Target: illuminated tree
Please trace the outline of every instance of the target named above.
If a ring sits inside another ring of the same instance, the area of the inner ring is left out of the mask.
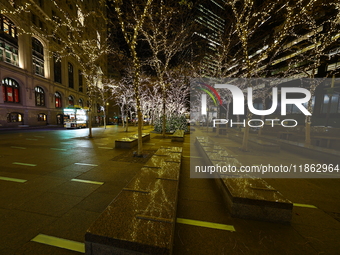
[[[69,58],[75,59],[82,69],[82,74],[86,82],[87,88],[87,93],[89,101],[89,137],[92,138],[92,111],[95,100],[96,102],[95,96],[98,90],[103,90],[102,82],[103,74],[102,70],[106,70],[107,68],[105,59],[112,50],[109,43],[106,31],[107,27],[106,10],[105,1],[100,0],[95,11],[86,11],[77,6],[77,20],[73,19],[68,13],[66,3],[62,4],[56,1],[51,1],[57,11],[53,19],[48,21],[53,23],[53,28],[51,33],[46,36],[58,42],[52,48],[54,54],[60,58],[68,57]],[[100,17],[101,22],[98,22],[98,17]]]
[[[329,67],[325,64],[339,55],[338,47],[339,43],[339,30],[340,6],[339,2],[333,2],[309,1],[304,7],[302,12],[300,12],[300,20],[290,32],[292,38],[289,44],[285,45],[282,50],[282,54],[285,54],[284,60],[288,62],[287,67],[280,72],[286,76],[300,78],[308,78],[309,82],[300,85],[308,88],[313,98],[317,89],[321,84],[325,84],[326,78],[331,77],[340,70],[336,66],[330,70],[324,70]],[[311,144],[311,124],[312,116],[305,116],[305,143],[307,146]],[[313,111],[313,100],[308,100],[307,109],[311,114]],[[282,61],[283,57],[276,61],[278,62]]]
[[[134,70],[130,68],[126,68],[122,74],[123,74],[120,80],[116,82],[118,83],[116,87],[115,85],[112,91],[114,101],[119,107],[121,113],[122,125],[126,132],[128,132],[128,128],[129,124],[128,120],[129,114],[131,118],[132,116],[132,111],[136,109],[135,94],[133,79]]]
[[[152,0],[147,0],[143,3],[131,1],[125,1],[113,0],[115,9],[118,19],[124,38],[129,50],[132,61],[133,71],[133,84],[134,94],[136,102],[136,107],[138,119],[141,120],[143,119],[143,115],[141,109],[141,105],[139,92],[140,80],[140,71],[141,65],[139,56],[137,55],[137,51],[136,47],[143,24],[151,6]],[[142,121],[138,121],[138,146],[137,155],[140,156],[142,155]]]
[[[172,69],[174,64],[172,62],[178,61],[179,53],[183,51],[188,45],[187,37],[188,38],[191,30],[187,8],[182,6],[178,3],[164,0],[159,0],[154,2],[147,15],[143,26],[142,33],[151,50],[151,56],[147,62],[147,65],[152,67],[156,74],[161,90],[161,94],[163,99],[163,103],[162,107],[163,111],[162,115],[163,123],[162,133],[165,137],[167,94],[167,89],[171,84],[168,78],[168,72]]]
[[[111,99],[113,99],[115,94],[117,94],[118,84],[118,82],[114,79],[108,78],[104,78],[99,86],[97,86],[98,95],[100,96],[100,100],[102,105],[102,110],[104,114],[104,127],[106,130],[106,117],[107,119],[106,107]]]

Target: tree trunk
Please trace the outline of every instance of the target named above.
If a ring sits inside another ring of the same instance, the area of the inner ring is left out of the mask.
[[[129,128],[128,121],[128,115],[125,116],[125,122],[124,120],[125,124],[125,132],[128,132],[128,126]]]
[[[165,138],[166,128],[166,115],[165,117],[166,111],[165,96],[164,87],[163,89],[163,109],[162,124],[162,134],[163,138]]]
[[[105,106],[103,111],[104,113],[104,120],[103,118],[104,125],[104,129],[106,129],[106,115]]]
[[[90,108],[88,112],[88,121],[89,133],[88,137],[90,138],[94,137],[92,135],[92,109]]]

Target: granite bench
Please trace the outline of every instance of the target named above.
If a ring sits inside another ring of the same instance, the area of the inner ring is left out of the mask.
[[[245,218],[258,220],[280,222],[286,223],[291,221],[293,205],[292,202],[287,199],[278,191],[267,183],[262,179],[240,172],[241,163],[234,157],[226,152],[225,148],[215,144],[206,137],[197,137],[195,143],[207,166],[233,167],[237,171],[231,172],[213,173],[215,181],[222,194],[227,207],[233,217]]]
[[[181,165],[182,147],[161,147],[147,162],[129,183],[117,196],[85,233],[85,254],[89,255],[104,254],[171,254],[172,250],[176,217],[179,176]]]
[[[125,137],[115,140],[115,148],[125,148],[130,149],[138,145],[138,134],[135,134],[129,137]],[[150,140],[150,134],[148,133],[143,133],[142,136],[142,141],[144,142]]]
[[[179,130],[179,129],[177,130],[172,134],[171,139],[172,142],[176,141],[179,142],[183,142],[184,140],[184,130]]]

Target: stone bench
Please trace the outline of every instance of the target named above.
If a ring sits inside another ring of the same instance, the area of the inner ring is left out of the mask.
[[[135,134],[129,137],[125,137],[115,140],[115,148],[123,148],[130,149],[138,145],[138,134]],[[143,133],[142,136],[142,140],[143,142],[151,140],[150,139],[150,134],[148,133]]]
[[[179,129],[177,130],[172,134],[171,139],[172,142],[176,141],[179,142],[183,142],[184,140],[184,130],[179,130]]]
[[[181,163],[182,147],[161,147],[147,162],[123,190],[118,195],[86,232],[85,237],[85,254],[89,255],[104,254],[171,254],[172,250],[176,217],[179,177]]]
[[[293,204],[278,191],[267,183],[262,179],[253,177],[247,174],[244,174],[239,171],[232,173],[214,173],[215,182],[222,194],[227,207],[233,217],[245,218],[250,219],[280,222],[290,222],[292,215]],[[241,163],[231,155],[229,155],[223,147],[216,145],[208,139],[204,137],[197,137],[195,143],[207,166],[232,166],[239,170],[241,166]]]

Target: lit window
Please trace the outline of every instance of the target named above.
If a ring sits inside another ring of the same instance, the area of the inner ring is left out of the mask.
[[[45,106],[45,97],[44,90],[40,87],[35,87],[35,96],[36,106]]]
[[[6,78],[2,80],[2,84],[3,98],[4,102],[20,103],[19,88],[19,84],[14,80],[10,78]]]
[[[62,106],[61,94],[58,92],[56,92],[55,95],[55,107],[57,108],[61,108]]]
[[[69,105],[74,106],[74,97],[70,95],[68,98]]]
[[[12,44],[2,41],[0,37],[0,60],[9,63],[13,65],[18,66],[18,48]]]
[[[40,41],[35,38],[32,38],[32,55],[34,72],[39,75],[44,76],[44,50],[43,46]]]
[[[7,116],[7,122],[21,122],[23,121],[22,114],[15,112],[10,112],[12,113],[8,113]]]
[[[83,106],[84,102],[83,104],[83,100],[81,97],[78,102],[78,104],[82,109],[84,105]]]
[[[0,21],[2,30],[5,34],[6,35],[11,37],[17,39],[17,29],[13,22],[9,19],[6,17],[2,15],[0,15]]]
[[[42,113],[39,113],[38,116],[38,121],[42,121],[46,122],[47,118],[46,114]]]
[[[0,61],[2,61],[18,66],[18,47],[17,30],[13,22],[12,23],[9,19],[2,15],[0,15],[1,30],[0,33]]]

